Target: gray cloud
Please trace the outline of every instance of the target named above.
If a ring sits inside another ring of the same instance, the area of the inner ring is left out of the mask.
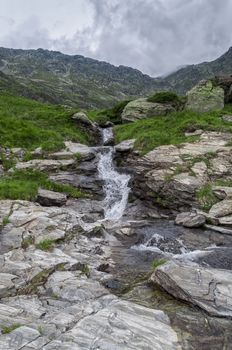
[[[117,65],[121,64],[134,67],[154,76],[167,73],[182,65],[201,62],[207,60],[212,60],[227,50],[232,43],[231,22],[232,0],[126,0],[85,0],[86,9],[84,13],[83,0],[76,0],[75,5],[76,16],[82,19],[82,26],[78,25],[79,20],[74,21],[75,16],[72,16],[72,21],[57,14],[57,18],[53,15],[52,19],[54,28],[59,27],[60,20],[67,21],[68,30],[63,33],[55,33],[51,24],[41,21],[41,15],[26,17],[4,36],[0,36],[0,44],[6,46],[30,48],[42,47],[59,50],[72,54],[80,54],[107,61]],[[60,4],[64,5],[63,0],[59,0]],[[12,20],[16,19],[12,15]]]

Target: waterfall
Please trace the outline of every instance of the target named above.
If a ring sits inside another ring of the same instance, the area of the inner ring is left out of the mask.
[[[102,129],[102,133],[103,145],[107,144],[107,141],[108,143],[111,139],[112,141],[114,137],[113,134],[113,129],[111,128],[104,128],[106,129]]]
[[[104,209],[105,219],[113,221],[119,220],[122,216],[126,207],[129,193],[130,189],[128,185],[130,178],[130,176],[126,174],[121,174],[116,171],[114,167],[113,160],[114,147],[105,147],[102,151],[100,155],[100,159],[98,164],[98,168],[99,176],[104,182],[104,191],[105,195],[104,204]]]

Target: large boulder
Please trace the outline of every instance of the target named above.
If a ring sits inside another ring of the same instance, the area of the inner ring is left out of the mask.
[[[79,113],[75,113],[72,117],[73,120],[84,127],[85,127],[92,130],[93,131],[97,131],[98,127],[98,125],[90,120],[87,115],[83,112],[77,112]]]
[[[232,289],[232,271],[227,270],[202,267],[196,263],[183,261],[185,262],[169,262],[157,268],[151,278],[151,280],[163,288],[175,297],[186,301],[198,306],[213,316],[232,317],[232,301],[231,297]]]
[[[185,108],[188,110],[190,110],[201,113],[216,110],[220,110],[224,108],[224,91],[221,87],[217,86],[214,86],[213,82],[209,80],[210,81],[202,81],[187,93],[187,102]]]
[[[209,212],[210,215],[214,217],[222,217],[230,215],[232,215],[232,200],[230,199],[226,199],[213,205]]]
[[[158,103],[148,102],[146,98],[139,98],[139,99],[129,102],[124,109],[122,115],[122,121],[125,122],[133,122],[137,120],[142,119],[158,116],[162,116],[166,115],[171,112],[175,111],[174,107],[168,104],[164,104]]]

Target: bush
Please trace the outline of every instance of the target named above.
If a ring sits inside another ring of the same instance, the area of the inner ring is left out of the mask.
[[[155,94],[149,97],[148,97],[147,101],[149,102],[162,103],[178,103],[180,102],[180,98],[176,93],[172,92],[159,92]]]
[[[109,121],[115,124],[121,124],[121,115],[125,107],[131,100],[124,100],[119,102],[113,107],[112,108],[99,111],[89,111],[88,115],[90,119],[91,119],[96,122],[100,125],[104,126],[107,121]]]

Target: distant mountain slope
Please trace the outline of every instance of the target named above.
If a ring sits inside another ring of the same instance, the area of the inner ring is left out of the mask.
[[[81,107],[106,107],[110,105],[114,102],[125,98],[145,95],[153,91],[167,88],[166,83],[161,79],[155,79],[143,74],[138,70],[122,66],[116,67],[108,63],[98,61],[78,55],[74,56],[65,55],[59,52],[55,52],[41,49],[35,50],[21,50],[0,48],[0,71],[15,78],[18,83],[22,84],[31,91],[32,96],[39,96],[41,100],[53,103],[58,103]]]
[[[3,74],[0,75],[0,91],[5,85],[5,90],[14,91],[21,95],[46,102],[66,105],[83,108],[102,108],[112,106],[116,101],[135,97],[148,95],[155,91],[172,90],[180,94],[184,94],[201,80],[213,77],[216,75],[232,74],[232,47],[224,55],[213,61],[184,67],[164,78],[152,78],[135,69],[123,66],[116,67],[108,63],[95,60],[78,55],[72,56],[63,54],[59,52],[45,50],[41,49],[35,50],[27,50],[0,48],[0,70]]]
[[[170,87],[174,90],[181,94],[185,94],[189,90],[201,80],[211,78],[217,75],[232,75],[232,46],[227,52],[217,59],[213,61],[201,63],[202,64],[191,65],[181,69],[165,78],[164,80],[166,85]]]

